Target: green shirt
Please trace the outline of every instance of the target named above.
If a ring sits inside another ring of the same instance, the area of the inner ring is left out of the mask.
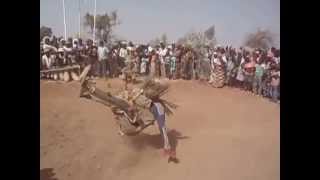
[[[264,72],[264,68],[259,64],[256,64],[255,67],[256,71],[255,72],[255,76],[258,77],[262,77]]]

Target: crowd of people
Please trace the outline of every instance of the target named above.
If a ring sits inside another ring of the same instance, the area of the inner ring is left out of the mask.
[[[239,88],[245,91],[253,93],[259,96],[266,97],[275,102],[279,102],[280,98],[280,50],[273,47],[267,50],[257,48],[249,50],[241,47],[236,49],[231,46],[219,46],[211,47],[207,45],[197,49],[187,44],[166,44],[162,42],[156,46],[152,46],[148,44],[135,45],[131,42],[118,42],[112,45],[106,44],[103,41],[95,42],[89,38],[85,43],[80,39],[75,39],[69,38],[66,40],[62,38],[58,38],[54,37],[44,37],[40,44],[41,53],[40,56],[40,70],[51,69],[77,64],[83,69],[86,65],[91,64],[92,66],[90,73],[91,78],[113,78],[123,74],[125,69],[129,70],[137,76],[149,76],[152,78],[166,78],[172,80],[178,79],[206,81],[216,87],[220,87],[227,86]]]

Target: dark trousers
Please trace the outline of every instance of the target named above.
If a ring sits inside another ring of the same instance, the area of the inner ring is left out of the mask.
[[[95,61],[94,63],[93,61],[92,75],[96,77],[99,76],[100,76],[100,62],[99,61]]]
[[[102,77],[107,77],[108,74],[106,73],[110,73],[110,67],[108,62],[107,59],[101,59],[103,60],[99,61],[99,76]]]

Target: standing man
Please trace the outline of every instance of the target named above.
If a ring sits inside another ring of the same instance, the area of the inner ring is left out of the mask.
[[[106,78],[107,74],[107,70],[109,73],[110,71],[109,65],[107,59],[108,52],[108,48],[106,47],[105,46],[103,41],[101,41],[99,42],[98,51],[98,63],[100,64],[99,67],[100,68],[99,71],[99,76],[102,77]]]
[[[44,48],[44,55],[42,57],[42,61],[43,69],[49,69],[51,68],[52,60],[51,56],[50,55],[50,49],[46,48],[45,50]]]
[[[88,58],[88,64],[91,64],[93,68],[91,68],[89,73],[88,76],[92,78],[95,78],[97,74],[97,46],[96,48],[93,44],[93,41],[90,39],[88,39],[86,45],[86,54]]]
[[[126,66],[125,62],[127,62],[128,56],[128,52],[126,44],[123,42],[119,45],[121,45],[119,52],[119,59],[118,57],[119,62],[118,63],[121,68],[121,69],[125,67]]]
[[[158,55],[155,51],[156,50],[151,50],[150,56],[151,54],[150,68],[150,72],[149,74],[152,79],[154,79],[156,76],[156,66]]]
[[[166,78],[166,72],[165,61],[165,57],[167,54],[167,49],[162,41],[160,44],[159,52],[160,66],[160,70],[161,76],[162,78]]]

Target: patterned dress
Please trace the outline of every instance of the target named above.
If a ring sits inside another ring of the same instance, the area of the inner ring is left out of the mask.
[[[214,66],[214,68],[213,68],[210,80],[210,84],[211,83],[213,87],[218,88],[220,88],[224,86],[226,77],[225,76],[226,72],[225,71],[224,65],[221,63],[212,62]]]

